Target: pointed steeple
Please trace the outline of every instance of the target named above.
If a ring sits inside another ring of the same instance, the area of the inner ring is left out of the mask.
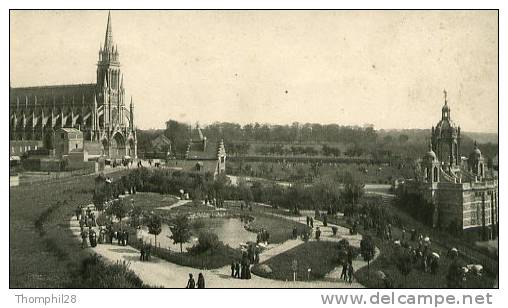
[[[108,15],[107,26],[106,30],[104,46],[104,50],[111,50],[113,47],[113,38],[111,20],[111,15],[109,10]]]

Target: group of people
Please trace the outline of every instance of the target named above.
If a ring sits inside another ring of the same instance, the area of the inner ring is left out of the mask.
[[[129,239],[129,234],[127,230],[122,230],[114,231],[111,225],[99,227],[98,232],[92,228],[97,226],[95,214],[90,207],[86,207],[78,206],[76,209],[76,217],[79,222],[80,229],[80,233],[82,240],[82,248],[88,247],[88,242],[91,247],[95,247],[99,244],[107,243],[112,244],[115,239],[117,240],[119,246],[124,246],[128,245]]]
[[[82,247],[82,248],[86,248],[88,247],[88,243],[89,242],[91,247],[96,247],[97,245],[97,237],[96,232],[90,226],[88,231],[83,228],[81,229]],[[87,243],[87,238],[88,240],[88,242]]]
[[[235,262],[234,260],[231,264],[231,277],[241,279],[251,279],[251,271],[250,267],[252,263],[253,264],[259,263],[259,250],[257,249],[257,245],[253,244],[248,246],[247,250],[242,252],[242,256],[240,260]]]
[[[77,206],[76,210],[75,211],[76,217],[79,222],[81,228],[87,227],[91,227],[96,226],[96,219],[95,214],[89,207]]]
[[[352,283],[353,278],[354,270],[352,263],[347,262],[343,264],[343,266],[340,278],[341,279],[350,283]]]
[[[152,246],[147,244],[143,243],[141,239],[140,238],[141,243],[140,252],[140,261],[149,261],[151,254]]]
[[[314,226],[314,218],[310,217],[311,216],[306,216],[306,223],[308,227],[313,228]]]
[[[198,278],[197,285],[193,277],[192,273],[189,273],[189,278],[187,283],[186,288],[191,289],[197,288],[200,289],[204,289],[205,287],[205,282],[203,274],[201,273],[198,274]]]
[[[234,262],[232,262],[231,267],[231,276],[232,278],[245,279],[251,279],[251,276],[250,263],[244,260],[240,261]]]
[[[266,230],[263,227],[260,232],[257,233],[257,241],[256,239],[257,244],[262,243],[268,244],[270,237],[270,233]]]

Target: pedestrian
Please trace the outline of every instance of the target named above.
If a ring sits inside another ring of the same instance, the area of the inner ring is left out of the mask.
[[[235,273],[234,277],[236,278],[240,278],[240,263],[237,261],[235,265]]]
[[[348,264],[352,264],[353,258],[352,248],[350,247],[348,247],[347,254],[347,262]]]
[[[189,277],[186,288],[190,289],[194,289],[195,287],[195,282],[193,278],[193,276],[190,272],[189,274]]]
[[[204,277],[202,273],[199,273],[198,275],[197,288],[200,289],[204,289],[205,287],[205,282]]]
[[[310,225],[310,221],[309,216],[306,216],[306,225],[309,226]]]
[[[344,263],[343,265],[341,274],[340,279],[344,279],[342,280],[347,281],[347,275],[348,263]]]
[[[234,279],[235,275],[235,263],[236,262],[232,261],[231,266],[231,277],[233,277]]]
[[[298,235],[297,233],[298,233],[296,226],[295,228],[294,226],[292,234],[293,238],[293,239],[297,239]]]
[[[141,243],[140,254],[140,261],[144,261],[145,259],[145,248],[143,243]]]
[[[117,244],[120,246],[122,243],[122,237],[123,233],[122,230],[120,230],[116,232],[117,240]]]
[[[241,279],[246,279],[246,261],[243,259],[241,263],[240,278]]]
[[[76,215],[77,221],[80,221],[81,215],[81,209],[79,205],[76,209],[75,213]]]
[[[250,265],[248,262],[246,265],[245,275],[246,275],[245,279],[251,279],[251,276]]]
[[[315,233],[315,237],[318,242],[320,239],[321,231],[319,227],[318,226]]]
[[[350,264],[348,266],[348,277],[349,283],[352,283],[353,275],[354,271],[353,266],[354,265]]]
[[[314,220],[311,216],[310,218],[310,227],[313,228],[314,228]]]
[[[81,233],[82,243],[82,248],[86,248],[87,246],[87,238],[88,236],[86,231],[84,229]]]

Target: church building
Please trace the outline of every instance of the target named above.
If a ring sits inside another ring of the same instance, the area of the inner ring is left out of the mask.
[[[415,179],[405,181],[401,186],[400,193],[421,195],[425,201],[433,205],[433,212],[432,223],[434,227],[450,230],[476,230],[480,232],[482,239],[495,238],[497,233],[499,220],[498,195],[498,181],[494,174],[493,170],[487,170],[484,158],[476,142],[469,156],[461,156],[461,129],[451,120],[451,113],[445,90],[445,100],[441,115],[441,120],[432,128],[428,151],[421,160],[419,171]]]
[[[136,128],[134,124],[134,105],[132,100],[127,104],[125,100],[125,91],[121,69],[119,49],[114,42],[111,16],[109,12],[107,23],[104,44],[99,50],[95,83],[10,88],[9,117],[10,115],[10,139],[11,145],[18,143],[39,142],[45,149],[54,150],[55,135],[61,128],[76,129],[83,133],[83,145],[84,151],[89,153],[84,157],[103,156],[110,158],[137,158],[137,147]]]

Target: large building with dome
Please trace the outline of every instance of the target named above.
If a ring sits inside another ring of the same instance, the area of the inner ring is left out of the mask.
[[[10,100],[9,104],[10,120],[10,132],[11,154],[22,154],[27,151],[42,148],[55,152],[55,140],[59,138],[65,138],[65,134],[72,130],[76,130],[83,139],[83,146],[73,148],[71,152],[84,152],[83,157],[103,156],[113,158],[137,157],[137,146],[136,129],[134,123],[134,105],[131,97],[129,106],[125,100],[125,91],[120,63],[119,50],[113,39],[111,15],[108,15],[104,44],[99,50],[95,83],[10,88]]]
[[[445,101],[441,111],[441,119],[436,126],[432,126],[428,150],[420,161],[418,171],[415,179],[406,180],[401,186],[401,193],[416,194],[422,196],[424,200],[433,205],[432,223],[433,227],[450,230],[462,230],[479,231],[483,239],[495,238],[497,234],[499,218],[498,199],[498,181],[492,170],[488,170],[481,152],[476,141],[468,156],[462,156],[461,139],[461,129],[451,120],[451,111],[445,90]]]

